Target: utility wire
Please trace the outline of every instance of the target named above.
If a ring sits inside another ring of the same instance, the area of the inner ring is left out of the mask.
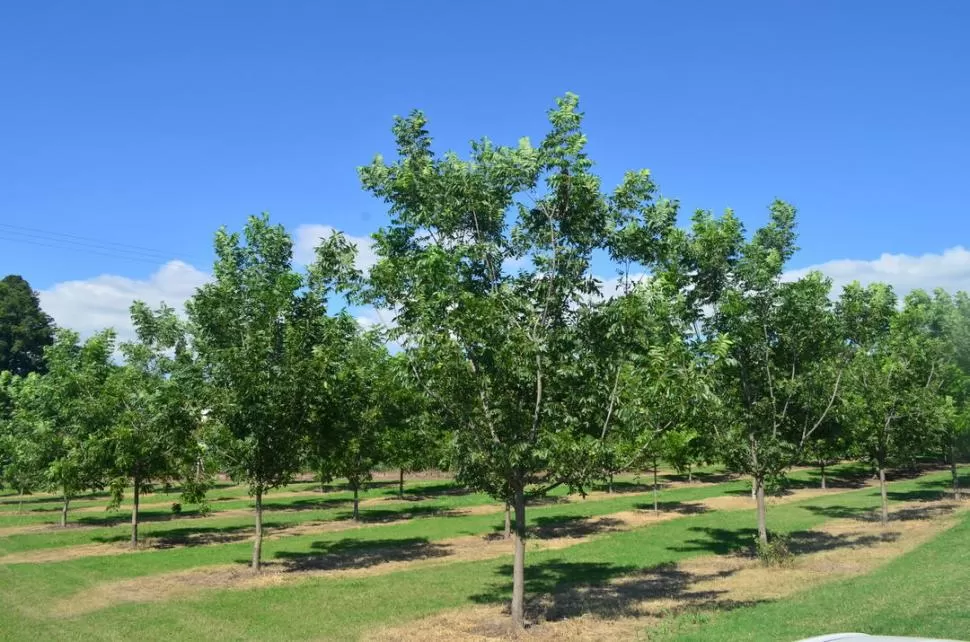
[[[157,264],[180,258],[192,263],[200,263],[196,258],[146,247],[58,232],[8,224],[0,222],[0,241],[19,243],[98,255],[118,259]]]

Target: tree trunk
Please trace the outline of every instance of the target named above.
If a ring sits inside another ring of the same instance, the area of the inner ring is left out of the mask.
[[[505,539],[511,539],[511,519],[510,512],[511,508],[509,503],[506,501],[505,506],[504,534]]]
[[[881,502],[881,521],[883,525],[887,524],[889,519],[889,515],[887,489],[884,466],[880,465],[878,472],[880,486]]]
[[[255,496],[255,522],[256,528],[251,567],[254,572],[259,573],[261,565],[261,549],[263,533],[262,530],[262,488],[257,488]]]
[[[687,470],[687,475],[688,479],[687,480],[689,484],[692,483],[692,466],[688,463]]]
[[[758,537],[762,544],[767,544],[768,540],[766,521],[766,503],[764,483],[763,479],[755,478],[754,483],[756,491],[757,510],[758,532]]]
[[[821,489],[825,490],[827,486],[826,484],[825,463],[826,462],[822,461],[820,463],[821,487]]]
[[[67,527],[67,520],[70,498],[65,494],[63,498],[63,502],[61,514],[60,525],[62,527]]]
[[[955,447],[951,439],[949,456],[954,497],[956,501],[962,501],[962,496],[959,481],[958,467],[957,467]]]
[[[752,478],[751,495],[752,500],[755,500],[757,496],[757,483],[754,478]]]
[[[525,515],[525,499],[524,492],[520,489],[515,491],[514,501],[515,517],[514,557],[513,574],[513,591],[511,609],[512,622],[515,630],[523,630],[525,625],[524,612],[524,595],[525,591],[524,578],[526,526]]]
[[[21,514],[23,513],[23,506],[25,493],[25,489],[21,486],[20,490],[18,508],[18,513]]]
[[[133,549],[137,548],[138,538],[139,501],[140,481],[138,477],[133,477],[133,504],[131,520],[131,548]]]
[[[399,497],[403,499],[404,493],[404,469],[400,467],[399,472]]]
[[[658,494],[658,475],[657,460],[658,459],[654,458],[653,465],[653,509],[655,513],[659,513]]]
[[[359,521],[359,485],[355,483],[353,486],[353,510],[352,517],[353,521]]]
[[[610,472],[608,476],[608,493],[612,494],[614,491],[614,486],[613,484],[614,480],[614,476],[612,472]]]

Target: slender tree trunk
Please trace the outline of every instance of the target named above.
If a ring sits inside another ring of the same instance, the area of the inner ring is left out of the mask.
[[[612,494],[614,491],[614,476],[612,472],[611,471],[608,475],[608,493]]]
[[[353,510],[352,517],[353,521],[359,521],[359,484],[355,483],[353,486]]]
[[[255,496],[255,521],[256,529],[253,549],[252,562],[251,567],[254,572],[259,573],[261,565],[261,551],[263,532],[262,525],[262,488],[258,486]]]
[[[21,485],[19,496],[18,511],[19,515],[23,513],[23,506],[25,494],[25,489]]]
[[[511,539],[511,518],[510,514],[511,508],[509,502],[505,502],[504,535],[505,539]]]
[[[949,456],[954,497],[956,501],[961,501],[962,497],[959,479],[958,469],[956,459],[956,453],[952,437],[949,449],[950,453]]]
[[[519,488],[515,493],[514,499],[515,521],[513,580],[513,592],[511,608],[513,627],[517,630],[521,630],[525,627],[524,610],[524,597],[525,591],[524,580],[526,527],[525,514],[526,509],[524,492]]]
[[[137,548],[138,540],[139,499],[140,485],[140,481],[137,476],[133,478],[133,504],[131,520],[131,548]]]
[[[399,498],[403,499],[404,493],[404,475],[405,473],[403,468],[399,468]]]
[[[687,474],[688,478],[687,480],[689,484],[693,482],[692,475],[692,466],[688,463],[687,470]]]
[[[751,488],[751,496],[752,500],[756,500],[757,494],[757,484],[756,480],[752,477]]]
[[[657,461],[656,456],[653,461],[653,509],[655,513],[659,513],[658,494],[658,472]]]
[[[63,502],[61,514],[60,525],[62,527],[67,527],[67,521],[70,499],[66,493],[65,493],[63,497]]]
[[[767,544],[768,541],[766,519],[766,504],[764,480],[756,477],[754,481],[756,492],[758,531],[758,537],[762,544]]]
[[[880,465],[878,472],[880,486],[881,502],[881,521],[883,525],[887,525],[889,518],[889,514],[887,488],[884,466]]]
[[[825,464],[824,460],[820,462],[821,487],[824,490],[827,486],[826,481]]]

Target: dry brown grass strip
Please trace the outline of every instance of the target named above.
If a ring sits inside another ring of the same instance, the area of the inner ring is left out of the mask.
[[[538,596],[527,608],[534,623],[519,640],[602,640],[627,639],[668,617],[687,610],[729,609],[761,601],[781,599],[813,586],[867,573],[938,535],[956,523],[955,513],[968,510],[968,505],[957,506],[944,502],[906,504],[895,513],[913,517],[904,521],[893,521],[886,530],[878,522],[847,519],[833,520],[794,541],[805,551],[788,566],[767,568],[755,559],[739,556],[703,556],[649,570],[595,587],[572,587],[552,596]],[[400,626],[372,631],[367,640],[426,641],[454,641],[465,642],[512,638],[508,615],[499,605],[452,610]]]
[[[416,545],[407,544],[373,548],[359,548],[298,557],[288,561],[266,563],[264,572],[256,576],[239,566],[215,566],[101,584],[53,605],[49,614],[56,617],[68,617],[94,611],[120,603],[164,601],[213,589],[239,590],[287,584],[324,576],[364,577],[429,566],[497,558],[512,555],[512,542],[499,536],[467,536]],[[625,511],[620,513],[567,522],[562,526],[549,529],[528,541],[529,551],[557,550],[581,543],[598,534],[627,530],[679,517],[680,513],[669,511],[656,514],[651,511]],[[33,561],[55,561],[54,555]],[[113,554],[92,549],[89,554]]]

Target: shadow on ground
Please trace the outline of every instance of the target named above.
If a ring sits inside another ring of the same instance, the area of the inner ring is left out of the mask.
[[[585,562],[569,562],[552,560],[526,566],[526,594],[533,596],[526,604],[527,619],[534,622],[555,621],[585,615],[608,619],[643,615],[640,604],[649,600],[663,600],[665,613],[675,614],[689,609],[710,608],[725,610],[754,605],[756,601],[735,601],[723,599],[723,591],[693,589],[699,583],[732,575],[735,571],[729,570],[706,573],[687,572],[672,562],[646,569],[638,569],[632,566]],[[495,572],[504,579],[494,584],[484,592],[471,597],[472,601],[483,604],[494,604],[508,600],[511,593],[511,583],[504,578],[512,576],[511,566],[503,565]],[[482,626],[506,626],[504,622],[494,622]],[[476,631],[489,635],[495,631]]]
[[[851,519],[864,522],[877,522],[881,520],[880,508],[875,507],[815,506],[803,506],[802,508],[814,514],[830,518]],[[928,506],[921,506],[895,509],[890,505],[889,521],[900,521],[923,520],[939,517],[954,512],[955,506],[947,504],[936,504]],[[900,493],[908,497],[910,493]],[[939,499],[938,494],[932,499]],[[890,497],[894,499],[891,492]]]
[[[333,542],[318,541],[311,544],[313,551],[296,553],[283,551],[277,552],[274,557],[279,561],[270,562],[269,566],[279,565],[285,571],[294,572],[316,570],[329,570],[360,569],[390,562],[409,562],[445,556],[450,553],[447,546],[430,542],[427,538],[382,539],[363,542],[352,538],[346,538]]]

